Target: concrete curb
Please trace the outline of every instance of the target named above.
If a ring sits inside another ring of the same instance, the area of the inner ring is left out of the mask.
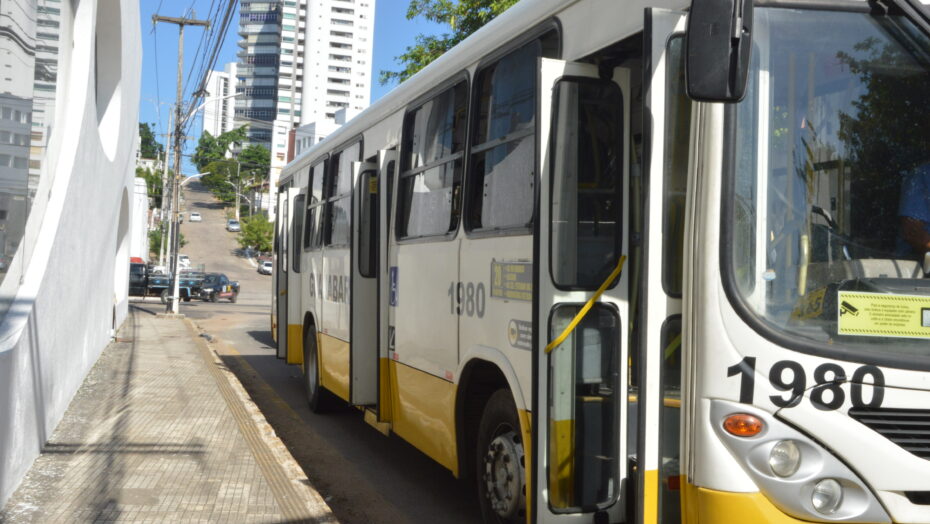
[[[299,519],[300,522],[309,522],[329,524],[339,524],[330,507],[312,485],[301,467],[293,457],[273,429],[236,376],[223,361],[214,347],[226,345],[222,340],[207,333],[190,319],[184,319],[192,333],[195,343],[201,346],[209,355],[214,366],[225,379],[234,392],[236,399],[248,413],[249,421],[257,431],[264,445],[280,467],[287,482],[286,489],[300,500],[289,502],[298,504],[306,518]],[[263,451],[253,449],[253,454]]]

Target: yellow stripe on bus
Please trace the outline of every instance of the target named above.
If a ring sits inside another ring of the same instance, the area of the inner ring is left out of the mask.
[[[575,481],[574,462],[574,433],[575,421],[571,419],[549,421],[549,455],[550,459],[549,470],[549,496],[550,504],[556,508],[568,508],[574,505],[574,485]]]
[[[392,410],[393,417],[392,430],[398,435],[451,471],[457,478],[459,474],[456,447],[454,414],[455,408],[456,384],[417,369],[390,361],[390,385],[394,392]]]
[[[290,325],[289,323],[287,330],[287,341],[286,362],[289,364],[303,364],[302,325]]]
[[[348,401],[349,397],[350,357],[350,347],[349,343],[328,335],[320,334],[319,339],[320,356],[319,361],[321,385],[342,399]]]
[[[795,519],[776,508],[765,496],[758,492],[740,493],[717,491],[691,485],[682,475],[682,521],[686,524],[737,524],[752,523],[783,524],[803,524],[807,521]]]
[[[657,470],[644,470],[643,503],[643,524],[656,524],[658,516],[657,514],[658,508],[658,486],[659,478]]]

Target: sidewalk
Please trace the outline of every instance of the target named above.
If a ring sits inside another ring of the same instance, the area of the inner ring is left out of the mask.
[[[116,339],[105,350],[69,406],[67,413],[15,494],[0,513],[0,523],[35,522],[307,522],[336,523],[336,519],[236,380],[220,363],[204,338],[199,337],[190,321],[182,319],[157,317],[130,305],[130,315]]]

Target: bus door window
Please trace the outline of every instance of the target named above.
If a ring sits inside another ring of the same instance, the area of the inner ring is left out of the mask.
[[[300,194],[295,198],[294,207],[295,211],[292,216],[293,223],[292,227],[293,235],[293,246],[294,244],[292,267],[293,271],[297,273],[301,272],[300,264],[301,254],[300,243],[303,237],[303,218],[300,210],[304,210],[306,194]]]
[[[611,274],[619,259],[622,247],[623,100],[621,91],[615,83],[596,79],[567,77],[560,80],[555,89],[551,146],[552,164],[550,271],[553,282],[562,289],[595,290]],[[620,453],[620,411],[625,402],[625,387],[620,382],[620,320],[616,307],[599,302],[561,345],[551,351],[549,362],[549,434],[548,450],[550,503],[557,509],[569,510],[613,503],[619,495]],[[579,311],[580,305],[565,305],[554,308],[550,322],[550,340],[558,336]]]
[[[378,181],[377,170],[368,170],[361,174],[358,185],[359,191],[359,228],[358,251],[357,255],[359,272],[363,277],[372,278],[376,276],[378,253],[377,239],[378,235],[378,194],[377,189]]]

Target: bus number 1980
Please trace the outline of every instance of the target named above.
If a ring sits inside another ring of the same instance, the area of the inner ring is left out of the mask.
[[[450,299],[450,314],[472,316],[482,319],[485,313],[486,297],[485,287],[483,283],[476,283],[451,282],[447,294]]]

